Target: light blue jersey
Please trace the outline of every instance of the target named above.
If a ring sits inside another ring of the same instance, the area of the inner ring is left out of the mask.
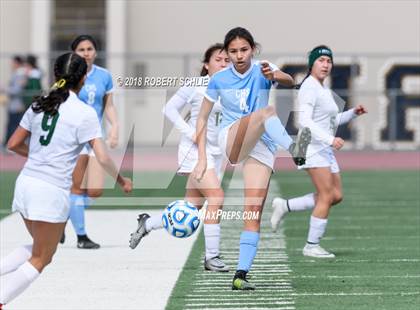
[[[91,71],[87,75],[85,83],[83,87],[79,93],[79,98],[84,102],[94,108],[101,122],[103,114],[104,106],[103,99],[105,95],[111,93],[113,90],[113,86],[111,74],[105,69],[99,66],[93,65]]]
[[[223,128],[231,124],[241,118],[267,106],[269,98],[269,92],[273,82],[265,78],[261,71],[260,61],[253,61],[248,71],[243,74],[237,72],[232,63],[228,68],[218,72],[211,77],[205,96],[210,101],[215,103],[219,97],[222,107],[223,117],[221,127]],[[267,145],[271,152],[275,153],[278,147],[265,132],[260,139]],[[278,67],[270,63],[271,70],[278,70]]]

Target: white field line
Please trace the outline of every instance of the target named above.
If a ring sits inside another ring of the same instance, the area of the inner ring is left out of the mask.
[[[256,283],[257,291],[253,294],[245,294],[241,292],[231,290],[232,272],[228,274],[201,272],[197,273],[192,281],[197,284],[186,297],[184,309],[229,309],[236,308],[257,309],[268,309],[275,305],[277,309],[294,310],[294,298],[289,294],[295,292],[288,275],[291,271],[288,261],[288,256],[285,252],[285,237],[282,230],[275,234],[264,232],[261,236],[258,252],[249,275],[251,283]],[[243,224],[242,221],[222,222],[221,254],[223,260],[234,270],[238,261],[239,239]],[[271,214],[268,202],[263,215],[264,225],[268,225],[268,219]],[[278,185],[274,179],[270,187],[272,196],[278,195]],[[238,211],[238,207],[227,206],[224,211]]]
[[[179,239],[172,237],[164,230],[156,231],[148,235],[134,251],[128,247],[129,234],[137,228],[137,220],[138,211],[118,210],[87,210],[86,215],[87,228],[90,237],[101,244],[101,248],[93,251],[77,249],[74,231],[70,222],[66,228],[66,243],[59,246],[53,261],[40,276],[24,293],[7,305],[4,309],[23,310],[49,310],[78,309],[89,310],[104,309],[123,310],[127,309],[146,310],[159,310],[164,309],[171,292],[188,257],[191,247],[199,233],[194,234],[191,238]],[[31,242],[29,235],[25,230],[20,216],[15,214],[0,220],[0,256],[4,257],[15,248]],[[156,214],[160,211],[151,211],[150,214]],[[1,288],[5,283],[0,283]]]

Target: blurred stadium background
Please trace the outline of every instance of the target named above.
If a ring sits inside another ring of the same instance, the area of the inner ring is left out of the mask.
[[[420,36],[419,1],[334,1],[200,1],[165,1],[59,0],[15,1],[1,0],[0,61],[0,85],[4,91],[10,76],[10,60],[13,55],[30,53],[38,56],[40,67],[44,74],[43,86],[47,87],[51,81],[51,64],[58,54],[68,51],[70,42],[77,34],[88,33],[97,38],[99,45],[98,63],[111,71],[116,84],[116,77],[187,77],[197,75],[200,69],[200,60],[203,52],[211,43],[222,41],[227,30],[238,25],[248,28],[262,47],[259,58],[268,59],[295,76],[298,81],[306,74],[306,55],[311,48],[319,44],[328,44],[335,53],[335,68],[332,83],[333,89],[344,98],[348,107],[361,102],[368,107],[370,114],[354,122],[351,129],[342,129],[341,135],[352,142],[347,145],[347,149],[392,150],[417,150],[420,145],[420,91]],[[133,89],[125,90],[116,85],[115,101],[118,108],[121,122],[121,141],[125,141],[135,123],[135,145],[144,146],[161,146],[165,122],[160,111],[167,97],[174,91],[161,88],[143,92]],[[5,105],[3,105],[0,122],[0,136],[4,137],[5,117]],[[177,133],[172,133],[166,142],[175,146],[178,139]]]
[[[222,41],[225,34],[231,27],[242,26],[250,30],[262,47],[259,58],[269,60],[296,77],[299,82],[306,73],[306,53],[316,45],[325,44],[333,48],[335,69],[329,82],[335,92],[343,98],[347,108],[357,104],[365,104],[370,113],[353,122],[349,127],[340,128],[338,134],[347,141],[345,149],[336,154],[343,171],[345,201],[332,214],[325,245],[337,251],[339,258],[333,262],[317,262],[303,258],[300,251],[306,234],[307,214],[300,214],[286,219],[281,239],[270,233],[268,222],[270,210],[266,208],[264,233],[267,239],[257,258],[255,279],[258,284],[290,281],[276,292],[270,291],[270,284],[262,287],[258,294],[246,297],[230,294],[230,275],[210,276],[201,273],[203,236],[199,234],[166,309],[240,308],[313,309],[416,309],[420,303],[419,279],[420,241],[420,0],[326,1],[230,1],[54,0],[0,0],[0,142],[5,133],[8,100],[5,92],[11,73],[10,61],[13,55],[36,55],[43,74],[42,84],[45,89],[52,83],[51,66],[56,56],[69,50],[70,41],[80,34],[92,34],[99,43],[97,63],[109,69],[114,78],[115,102],[120,118],[120,151],[124,154],[127,141],[132,137],[139,160],[134,162],[138,183],[130,201],[110,199],[122,195],[111,189],[105,192],[102,208],[112,208],[112,200],[125,208],[160,207],[168,200],[183,195],[184,182],[174,176],[177,167],[176,148],[179,134],[164,121],[161,111],[167,99],[177,88],[126,88],[116,85],[117,77],[189,77],[199,74],[202,52],[212,43]],[[281,194],[290,197],[312,189],[309,179],[304,173],[285,171],[294,169],[290,160],[277,159],[279,173],[274,175],[270,197]],[[9,213],[15,178],[24,161],[12,154],[0,154],[0,219]],[[225,222],[226,238],[222,238],[222,248],[231,266],[235,265],[240,226]],[[93,309],[108,309],[99,302],[79,303],[60,291],[50,306],[54,310],[60,303]],[[164,251],[157,259],[151,259],[149,268],[157,268],[156,275],[148,278],[150,288],[161,285],[163,279],[157,275],[171,260]],[[242,194],[239,174],[228,173],[224,183],[228,196],[238,199]],[[37,301],[38,287],[15,305],[16,309],[25,309],[25,303],[41,307]],[[137,292],[139,300],[124,300],[125,310],[134,305],[141,309],[144,299],[158,297]],[[272,100],[281,114],[284,104],[274,91]],[[282,272],[270,267],[280,261],[275,254],[280,252],[284,265]],[[135,260],[121,249],[124,256],[122,262],[128,266]],[[288,116],[284,120],[292,133],[295,129],[293,118]],[[93,299],[101,294],[91,282],[90,294]],[[93,269],[88,256],[83,256],[87,273]],[[90,214],[93,234],[105,238],[103,234],[94,230],[94,216]],[[126,170],[133,168],[133,162],[129,160],[122,163]],[[261,269],[272,271],[271,275],[259,275]],[[145,242],[146,249],[153,251],[154,244]],[[136,252],[139,262],[146,253]],[[121,276],[121,269],[117,271],[110,279]],[[136,282],[141,291],[146,284]],[[137,268],[127,267],[135,275]]]

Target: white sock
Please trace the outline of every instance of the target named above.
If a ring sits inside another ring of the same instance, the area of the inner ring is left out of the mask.
[[[325,232],[328,220],[329,219],[323,219],[312,216],[311,216],[310,220],[310,224],[307,242],[310,244],[318,244],[323,236]]]
[[[315,197],[314,193],[311,193],[306,195],[290,199],[287,201],[290,212],[301,211],[310,210],[314,208],[315,206]]]
[[[32,245],[26,245],[16,249],[0,261],[0,275],[4,275],[13,271],[14,271],[21,265],[28,260],[32,255]]]
[[[205,247],[206,249],[205,253],[206,259],[210,259],[219,255],[220,235],[220,224],[204,224]]]
[[[6,275],[2,281],[3,282],[0,286],[0,304],[7,304],[24,291],[40,274],[36,268],[28,261],[27,261],[14,271]]]
[[[146,231],[149,232],[152,230],[155,230],[163,228],[162,218],[162,214],[158,214],[160,215],[154,215],[147,219],[145,224],[146,228]]]

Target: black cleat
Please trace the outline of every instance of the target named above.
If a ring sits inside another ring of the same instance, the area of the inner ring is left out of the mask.
[[[233,279],[232,286],[232,290],[255,290],[256,288],[257,287],[253,284],[248,282],[246,278],[247,272],[242,270],[237,270]]]
[[[307,127],[303,127],[305,128],[300,129],[297,136],[296,142],[291,144],[289,148],[289,151],[292,156],[293,160],[297,166],[305,165],[306,161],[306,154],[309,143],[310,145],[311,139],[311,132],[309,128]]]
[[[151,217],[148,214],[144,213],[139,215],[137,220],[138,222],[138,226],[136,230],[131,234],[130,241],[129,240],[130,245],[129,245],[131,249],[135,249],[140,242],[142,238],[148,234],[146,230],[146,220]]]
[[[78,238],[77,244],[77,248],[82,249],[99,249],[100,247],[100,245],[94,242],[87,237],[87,235],[83,235],[79,236],[78,234],[77,238]]]

